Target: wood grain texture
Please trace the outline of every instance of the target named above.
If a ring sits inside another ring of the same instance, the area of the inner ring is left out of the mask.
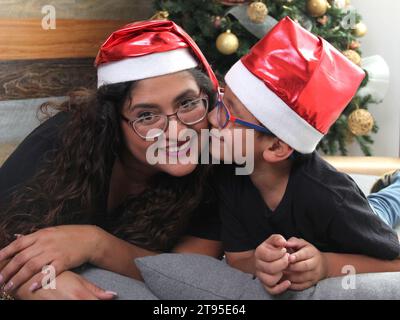
[[[56,18],[61,19],[93,19],[116,20],[140,20],[147,19],[153,15],[152,0],[62,0],[0,0],[0,18],[7,19],[17,19],[38,18],[42,19],[45,15],[41,11],[44,5],[53,5],[56,11]]]
[[[71,90],[78,87],[95,88],[97,80],[96,70],[93,65],[93,58],[87,58],[85,59],[64,59],[11,61],[0,61],[0,101],[15,99],[19,99],[36,98],[54,96],[65,96]]]
[[[69,20],[57,19],[56,29],[46,30],[42,29],[41,21],[36,19],[30,19],[26,20],[0,20],[0,60],[33,59],[62,58],[95,57],[101,45],[111,33],[129,21],[99,20]]]
[[[392,171],[400,169],[400,158],[378,157],[349,157],[331,156],[327,156],[323,158],[327,161],[339,171],[350,174],[374,175],[379,176]]]

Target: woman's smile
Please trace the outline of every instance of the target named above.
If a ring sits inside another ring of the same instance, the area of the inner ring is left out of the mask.
[[[169,156],[177,156],[179,157],[184,155],[190,150],[192,142],[192,138],[191,140],[190,138],[185,141],[179,141],[178,140],[176,144],[171,144],[167,146],[164,148],[162,147],[158,149],[162,151],[163,152],[164,152]]]

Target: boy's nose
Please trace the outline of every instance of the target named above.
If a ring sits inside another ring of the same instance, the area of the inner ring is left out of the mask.
[[[219,126],[218,127],[217,114],[217,108],[214,108],[213,110],[208,113],[208,120],[212,127],[214,128],[218,128]]]

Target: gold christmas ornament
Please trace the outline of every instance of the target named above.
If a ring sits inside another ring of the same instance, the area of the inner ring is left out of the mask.
[[[259,24],[264,22],[268,14],[268,9],[266,5],[262,2],[261,1],[257,1],[250,4],[247,9],[247,14],[250,20],[255,23],[259,23]]]
[[[216,46],[219,52],[220,51],[223,55],[228,55],[232,54],[236,52],[239,46],[239,40],[235,34],[234,34],[230,32],[232,31],[228,30],[227,31],[219,35],[216,41]]]
[[[361,37],[365,36],[368,30],[366,25],[362,22],[358,22],[360,23],[357,23],[353,32],[355,36],[360,37]]]
[[[361,66],[361,56],[355,51],[350,49],[342,52],[348,59],[354,63],[359,66]]]
[[[169,12],[167,11],[158,11],[149,19],[152,20],[168,20],[169,14]]]
[[[324,15],[327,11],[330,6],[327,0],[307,0],[307,10],[309,14],[313,17],[319,17]]]
[[[364,109],[357,109],[350,114],[348,118],[348,127],[351,132],[352,133],[357,136],[361,136],[368,135],[371,131],[372,130],[374,125],[374,121],[373,117],[370,112]]]

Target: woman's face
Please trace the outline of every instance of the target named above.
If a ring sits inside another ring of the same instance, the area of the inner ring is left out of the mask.
[[[141,121],[143,127],[150,126],[155,122],[153,116],[166,115],[174,114],[176,111],[184,109],[188,103],[201,97],[207,97],[200,89],[191,73],[187,71],[183,71],[177,73],[146,79],[136,82],[130,94],[130,99],[128,98],[123,107],[122,112],[123,116],[130,120],[134,120],[139,118],[148,120]],[[150,164],[148,152],[149,148],[156,142],[160,142],[161,137],[153,139],[153,141],[147,141],[137,133],[127,121],[121,120],[122,130],[127,150],[133,157],[144,165],[151,166],[157,170],[167,173],[173,176],[183,176],[189,174],[195,169],[196,165],[193,161],[187,161],[183,163],[179,161],[183,156],[187,158],[188,152],[198,155],[201,149],[200,134],[200,130],[208,128],[208,123],[206,115],[199,123],[188,126],[181,122],[176,116],[171,116],[165,131],[163,143],[165,143],[164,147],[159,148],[156,154],[159,158],[163,158],[168,161],[159,161],[154,164]],[[196,132],[197,135],[189,134],[189,132]]]

